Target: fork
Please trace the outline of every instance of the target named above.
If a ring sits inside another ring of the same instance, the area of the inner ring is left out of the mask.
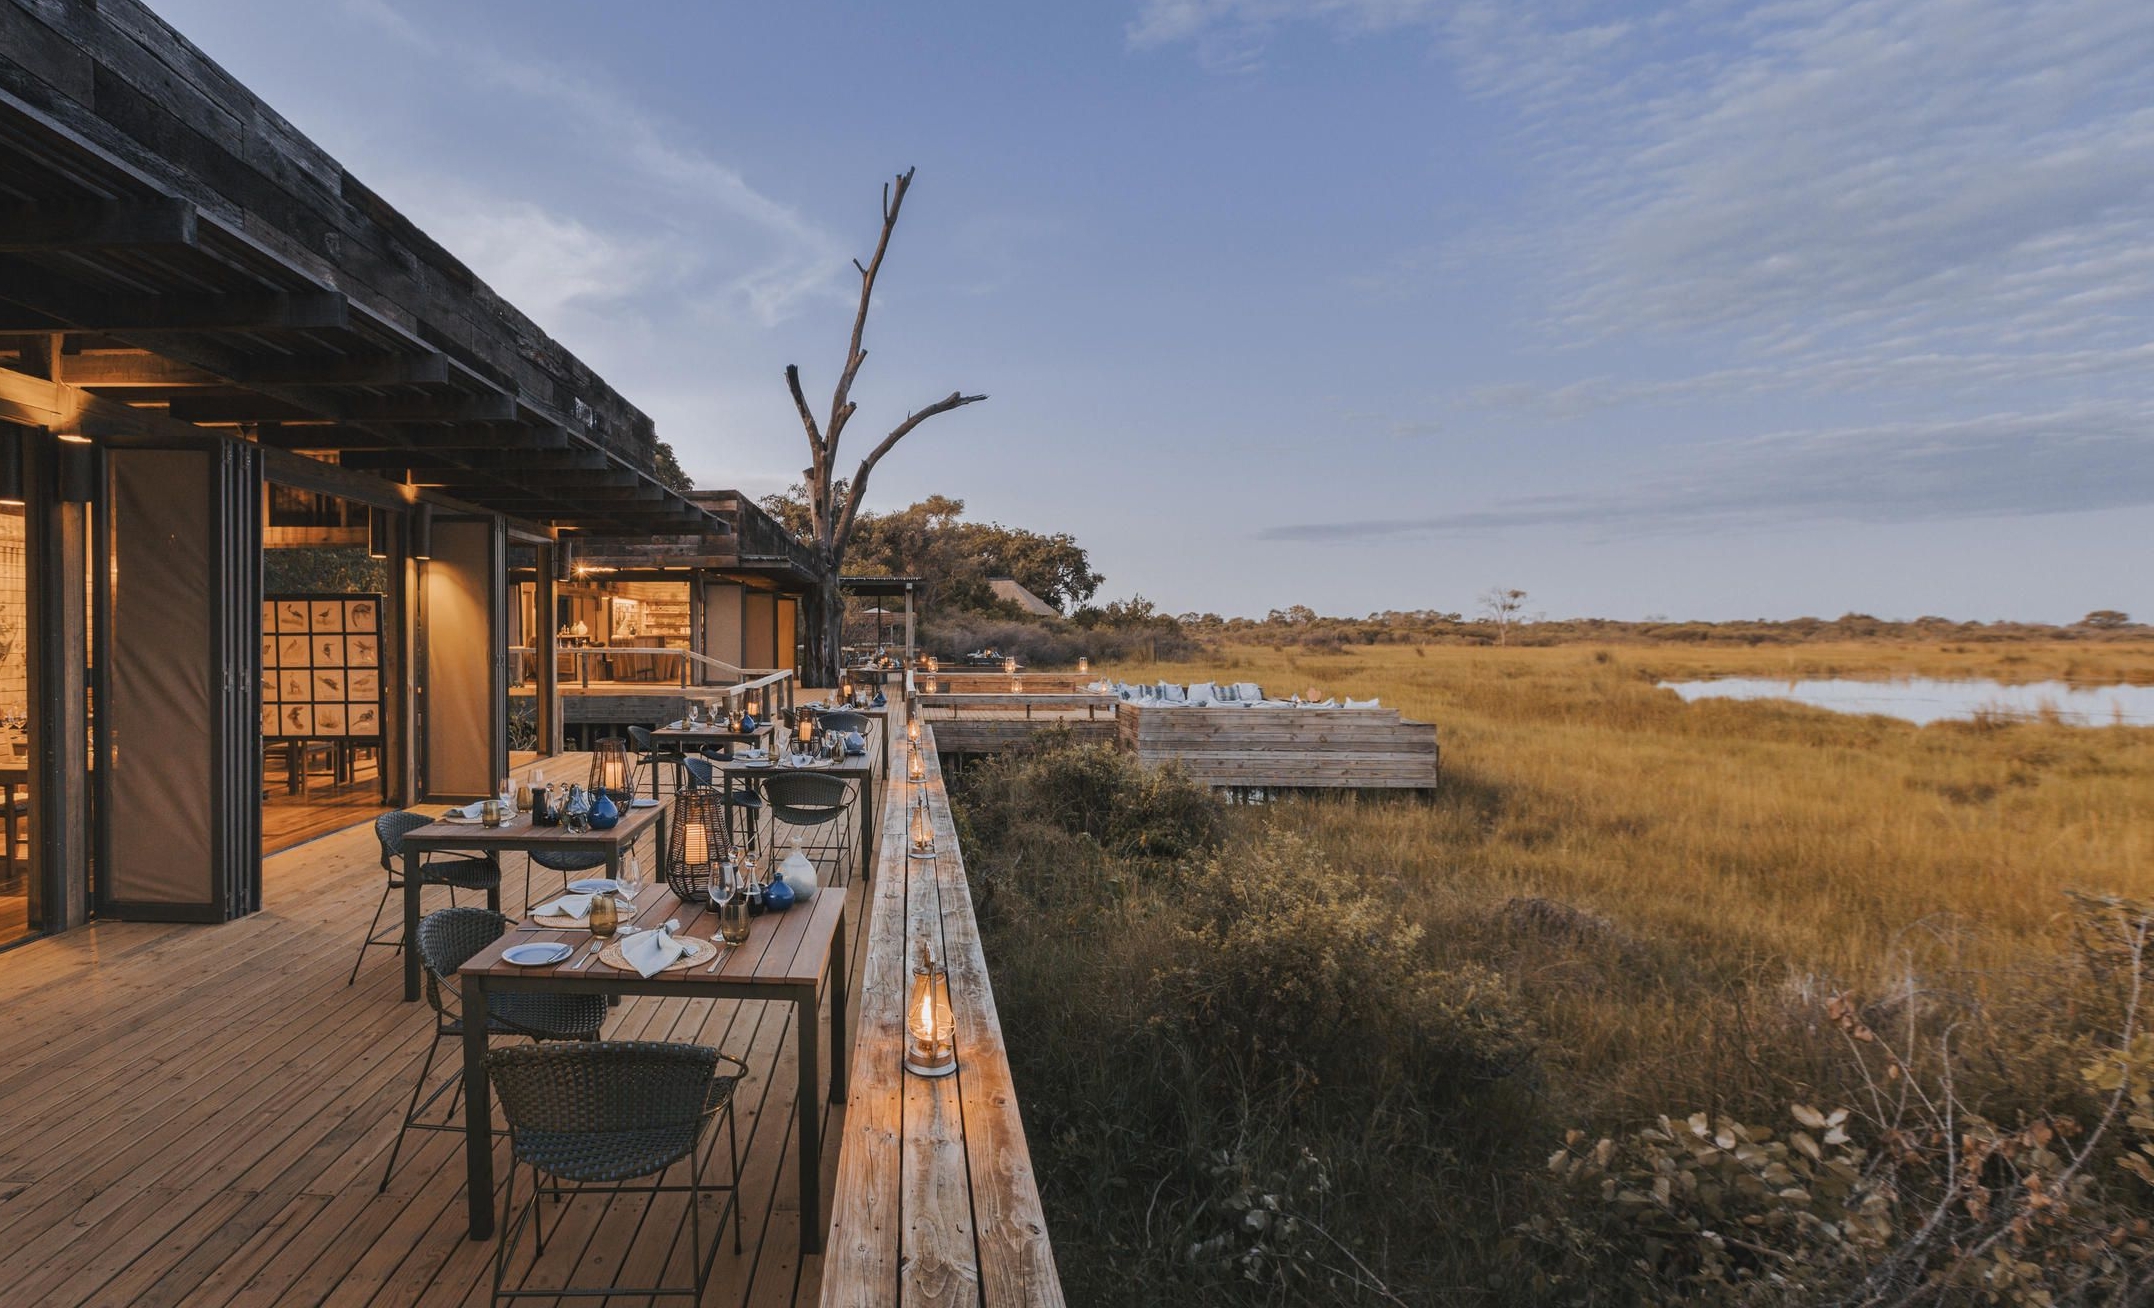
[[[605,942],[600,939],[594,939],[586,949],[582,959],[572,970],[587,970],[590,963],[601,950]]]

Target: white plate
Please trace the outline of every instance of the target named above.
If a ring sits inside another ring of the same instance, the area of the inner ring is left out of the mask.
[[[647,809],[659,806],[660,800],[647,797],[640,797],[631,800],[630,805],[631,809]]]
[[[541,966],[559,963],[570,957],[573,951],[571,946],[562,942],[529,942],[512,946],[504,951],[502,957],[507,962],[523,966]]]
[[[589,878],[569,882],[566,887],[569,891],[579,894],[592,894],[612,891],[617,893],[621,886],[618,881],[605,878]]]

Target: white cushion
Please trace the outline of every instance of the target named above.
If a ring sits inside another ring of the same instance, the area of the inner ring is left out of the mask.
[[[1249,702],[1258,702],[1264,699],[1261,687],[1255,683],[1236,683],[1234,689],[1239,699]]]
[[[1356,700],[1349,698],[1345,701],[1344,707],[1354,709],[1372,709],[1380,707],[1379,699],[1373,697],[1367,700]]]

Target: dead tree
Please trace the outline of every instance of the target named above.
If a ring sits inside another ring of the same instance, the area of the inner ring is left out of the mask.
[[[853,262],[860,277],[860,291],[846,362],[833,393],[827,417],[819,424],[803,391],[797,365],[789,365],[784,374],[810,445],[811,465],[803,473],[809,509],[809,545],[815,556],[816,579],[804,599],[806,635],[804,675],[820,686],[836,686],[840,671],[843,607],[839,579],[860,506],[865,497],[874,467],[909,433],[930,417],[987,399],[957,392],[907,415],[868,452],[847,482],[836,475],[840,438],[857,409],[850,390],[867,355],[862,342],[875,285],[914,173],[910,168],[884,187],[881,234],[868,263]]]

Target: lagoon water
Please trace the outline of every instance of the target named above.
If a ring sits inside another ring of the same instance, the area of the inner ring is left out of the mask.
[[[2031,718],[2053,713],[2066,724],[2085,726],[2154,726],[2154,686],[2117,685],[2079,688],[2060,681],[2014,684],[1978,679],[1955,680],[1910,678],[1882,681],[1851,679],[1784,680],[1737,677],[1658,683],[1690,702],[1705,698],[1782,699],[1844,713],[1886,715],[1922,724],[1988,715]]]

